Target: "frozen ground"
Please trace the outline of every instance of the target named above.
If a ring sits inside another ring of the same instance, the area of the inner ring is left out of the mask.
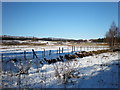
[[[90,56],[82,58],[78,58],[71,60],[65,60],[65,62],[59,62],[52,64],[48,64],[41,58],[34,59],[30,58],[26,60],[20,58],[23,57],[21,53],[19,58],[17,58],[17,61],[13,61],[9,59],[11,55],[10,54],[10,53],[15,53],[13,55],[12,57],[16,57],[16,47],[11,48],[10,46],[10,49],[7,49],[1,50],[1,53],[3,53],[2,72],[3,73],[2,76],[3,82],[0,84],[4,87],[2,88],[20,88],[18,87],[25,88],[72,88],[70,87],[75,88],[118,88],[118,70],[120,66],[119,65],[119,61],[118,57],[119,53],[115,52],[110,52],[92,56]],[[25,48],[21,47],[18,49],[29,50],[34,49],[35,51],[39,51],[41,47],[28,47]],[[53,48],[47,47],[46,50],[53,50],[53,51],[59,48],[59,46],[57,46]],[[87,51],[100,49],[104,49],[102,48],[95,48],[91,49],[85,48],[81,48]],[[67,48],[66,52],[69,53],[72,51],[68,49]],[[40,64],[40,61],[44,62],[44,65]],[[50,55],[58,57],[57,54]],[[23,71],[25,72],[29,71],[28,72],[27,74],[22,73]],[[65,48],[65,47],[68,48],[70,47],[62,46]],[[42,47],[42,48],[46,48],[44,47]],[[79,47],[78,50],[79,52]],[[28,56],[29,57],[31,54]],[[21,75],[20,73],[21,71]]]

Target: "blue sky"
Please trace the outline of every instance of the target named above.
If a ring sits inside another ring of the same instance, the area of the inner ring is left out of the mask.
[[[112,22],[115,21],[116,24],[118,24],[118,3],[116,2],[15,2],[17,3],[11,2],[6,2],[2,3],[2,34],[5,35],[22,36],[26,36],[45,37],[51,37],[62,38],[81,39],[101,38],[102,38],[108,30]]]

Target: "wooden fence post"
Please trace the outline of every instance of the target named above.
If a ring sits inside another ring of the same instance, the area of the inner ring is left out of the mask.
[[[80,47],[80,51],[82,51],[81,46]]]
[[[59,55],[60,53],[60,46],[59,48]]]
[[[34,50],[35,49],[32,49],[33,53],[33,60],[35,55],[36,58],[38,58]]]
[[[77,52],[79,50],[77,45]]]
[[[89,47],[87,45],[87,50],[89,50]]]
[[[3,54],[1,54],[1,59],[3,64]]]
[[[45,56],[45,47],[44,49],[44,58]]]
[[[72,54],[73,52],[73,45],[72,47]]]
[[[73,48],[73,51],[75,51],[75,45]]]
[[[62,54],[64,49],[62,46]]]
[[[26,51],[24,51],[24,58],[26,61]]]
[[[18,78],[18,83],[20,89],[21,87],[21,76],[22,66],[22,62],[20,58],[20,69],[19,73],[20,71]]]
[[[49,55],[51,55],[51,49],[49,52]]]
[[[58,48],[57,50],[57,55],[58,53]]]
[[[3,54],[1,54],[1,58],[2,62],[0,64],[0,68],[2,74],[2,68],[3,58]],[[1,76],[2,78],[0,82],[1,82],[2,89],[3,87],[4,89],[4,85],[2,79],[3,81],[3,73]]]
[[[69,47],[67,47],[68,51],[68,55],[69,53]]]

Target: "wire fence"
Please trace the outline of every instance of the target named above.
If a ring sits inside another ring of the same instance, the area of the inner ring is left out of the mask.
[[[55,50],[50,49],[48,50],[47,48],[47,50],[44,48],[40,48],[39,50],[35,51],[35,49],[31,49],[31,51],[28,51],[24,50],[24,52],[19,51],[21,52],[16,52],[12,51],[14,52],[9,52],[9,51],[6,53],[3,52],[1,55],[2,60],[11,59],[15,58],[19,59],[19,58],[23,59],[27,59],[42,58],[48,58],[52,56],[52,58],[55,58],[55,56],[68,54],[72,54],[76,52],[83,51],[92,51],[96,50],[94,51],[98,50],[107,49],[110,47],[98,46],[86,46],[88,47],[82,46],[70,46],[66,47],[59,47],[59,48]]]

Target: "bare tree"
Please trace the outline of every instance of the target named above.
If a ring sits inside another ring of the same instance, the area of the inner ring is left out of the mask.
[[[114,22],[111,24],[111,26],[108,32],[107,32],[105,36],[106,36],[106,40],[111,48],[115,47],[119,47],[120,43],[119,45],[120,41],[120,30],[119,29]]]

